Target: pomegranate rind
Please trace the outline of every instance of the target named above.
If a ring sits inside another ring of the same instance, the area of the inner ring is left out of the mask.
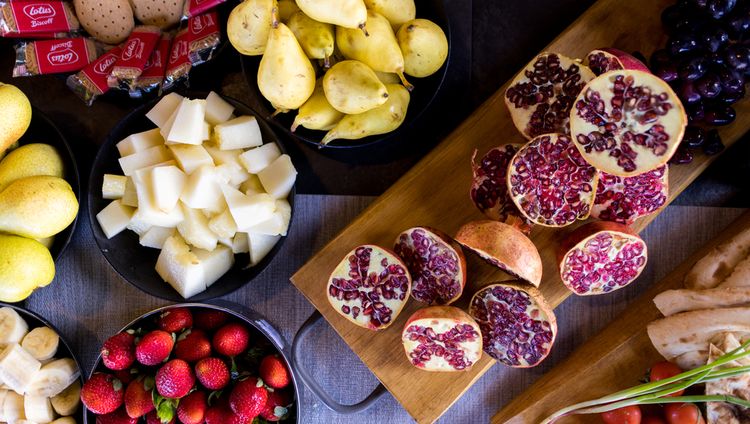
[[[478,322],[482,335],[484,351],[493,358],[506,365],[516,368],[526,368],[536,366],[546,358],[552,349],[557,333],[557,324],[553,310],[535,287],[509,282],[490,284],[476,292],[470,301],[469,314]],[[527,343],[531,341],[537,342],[532,346]]]
[[[374,245],[362,245],[354,248],[344,257],[330,275],[326,288],[327,297],[334,310],[351,322],[361,327],[373,330],[383,330],[393,323],[409,299],[411,287],[411,278],[406,266],[396,254],[388,249]],[[360,277],[364,274],[365,278]]]
[[[613,48],[602,48],[593,50],[586,55],[586,64],[596,76],[601,75],[602,73],[614,70],[627,69],[638,70],[646,72],[650,72],[647,66],[639,60],[626,52]]]
[[[599,182],[591,214],[593,218],[625,224],[631,224],[640,217],[653,214],[664,208],[667,202],[669,194],[668,173],[669,165],[664,165],[649,172],[632,177],[621,177],[600,172]]]
[[[518,278],[538,287],[541,281],[542,273],[542,263],[540,255],[533,242],[517,228],[497,221],[487,220],[468,222],[460,228],[454,239],[463,246],[469,249],[491,264]]]
[[[517,207],[527,219],[536,224],[552,227],[560,227],[572,224],[578,220],[584,220],[589,217],[594,200],[599,177],[597,170],[583,159],[569,136],[562,134],[545,134],[535,138],[521,148],[512,159],[508,168],[507,181],[510,196]]]
[[[570,115],[571,135],[576,146],[585,160],[597,169],[612,175],[629,177],[648,172],[667,163],[677,149],[684,134],[687,123],[687,117],[683,106],[678,97],[666,82],[647,72],[636,70],[618,70],[605,73],[593,79],[585,86],[576,99]]]
[[[450,306],[433,306],[417,310],[407,321],[402,332],[402,342],[407,358],[412,365],[422,370],[442,372],[469,371],[481,358],[483,347],[480,327],[472,317],[461,309]],[[419,345],[428,341],[433,341],[429,348],[418,349]],[[466,339],[456,343],[457,336]],[[454,349],[446,356],[445,349]]]
[[[647,264],[648,249],[646,244],[636,233],[626,226],[617,222],[596,221],[582,226],[571,233],[561,245],[558,254],[559,272],[564,285],[576,295],[585,296],[606,294],[628,286],[638,278]]]
[[[462,295],[466,280],[466,260],[459,244],[441,231],[427,227],[413,227],[401,233],[396,239],[393,250],[405,263],[412,278],[411,296],[418,301],[431,305],[435,304],[446,305],[454,302]]]
[[[516,75],[506,90],[504,97],[505,103],[509,110],[513,123],[523,136],[530,139],[542,134],[554,132],[569,133],[569,114],[575,98],[586,83],[595,77],[591,70],[574,59],[556,53],[544,52],[536,57],[522,70]]]
[[[490,150],[476,163],[477,150],[474,151],[471,162],[473,177],[472,185],[470,191],[470,197],[478,209],[490,219],[500,221],[505,221],[509,215],[522,216],[513,202],[508,195],[508,190],[506,182],[507,168],[512,158],[523,144],[506,144]]]

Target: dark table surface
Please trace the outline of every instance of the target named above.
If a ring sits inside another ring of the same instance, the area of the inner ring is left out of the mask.
[[[379,195],[387,189],[528,61],[594,2],[589,0],[505,0],[446,0],[446,10],[450,20],[451,50],[445,83],[435,101],[411,126],[389,141],[360,149],[336,150],[322,150],[282,137],[300,173],[298,188],[300,193],[324,194]],[[143,102],[128,99],[122,95],[106,96],[88,108],[68,90],[61,76],[48,76],[14,78],[10,77],[15,57],[12,40],[0,39],[0,81],[17,85],[29,96],[33,104],[51,117],[73,145],[77,155],[82,176],[85,181],[96,151],[112,127],[129,112]],[[678,204],[746,207],[750,205],[748,174],[750,170],[750,146],[747,135],[708,170],[677,200]],[[191,73],[190,88],[199,91],[215,90],[249,103],[250,92],[241,68],[239,55],[229,45],[211,62],[196,68]],[[498,145],[503,143],[503,134],[497,134]]]

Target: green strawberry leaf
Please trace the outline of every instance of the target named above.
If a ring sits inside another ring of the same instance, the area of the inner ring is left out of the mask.
[[[179,403],[179,399],[172,399],[166,398],[158,394],[158,392],[154,389],[152,392],[152,399],[156,409],[157,416],[162,423],[167,424],[173,420],[175,416],[176,410]]]

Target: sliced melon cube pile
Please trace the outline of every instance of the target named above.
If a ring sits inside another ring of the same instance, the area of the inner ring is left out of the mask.
[[[291,207],[287,199],[296,179],[297,172],[289,157],[273,142],[264,143],[258,122],[253,116],[235,116],[233,106],[212,91],[206,99],[188,99],[174,93],[165,96],[145,115],[157,128],[130,135],[117,144],[122,175],[106,174],[103,179],[102,196],[112,201],[96,217],[106,238],[112,238],[127,229],[137,233],[141,246],[161,250],[156,265],[156,272],[186,299],[207,289],[234,265],[235,254],[249,255],[249,266],[257,266],[287,232],[291,216]]]

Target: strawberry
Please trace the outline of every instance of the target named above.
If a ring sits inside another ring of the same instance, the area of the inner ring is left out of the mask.
[[[213,341],[213,349],[220,354],[231,357],[238,355],[246,350],[249,342],[249,332],[244,325],[237,323],[231,323],[222,327],[214,334]]]
[[[286,392],[278,391],[268,392],[268,399],[265,408],[260,414],[262,418],[268,421],[279,421],[285,418],[288,414],[288,407],[291,403],[289,396]]]
[[[135,360],[135,336],[126,332],[122,332],[115,335],[106,340],[103,345],[101,351],[102,360],[104,364],[108,369],[117,371],[129,368]]]
[[[275,355],[268,355],[262,359],[259,369],[259,374],[262,380],[269,386],[276,389],[281,389],[287,386],[290,381],[289,373],[282,359]]]
[[[205,392],[199,390],[191,393],[182,399],[181,399],[177,408],[177,416],[182,424],[199,424],[203,423],[207,407],[206,395]]]
[[[189,309],[180,307],[178,308],[171,308],[161,313],[157,320],[157,324],[160,329],[167,332],[174,333],[181,331],[188,328],[192,327],[193,323],[193,318]]]
[[[229,315],[221,311],[210,309],[206,309],[202,310],[199,310],[194,313],[194,326],[200,329],[207,331],[214,330],[224,324],[229,319]]]
[[[228,383],[230,378],[230,374],[227,366],[221,359],[213,357],[201,359],[195,366],[195,373],[197,378],[202,385],[208,389],[213,390],[219,390],[225,387]]]
[[[151,366],[159,364],[167,359],[173,348],[174,342],[171,334],[162,330],[153,330],[142,337],[136,348],[136,357],[139,362],[144,365]]]
[[[260,414],[265,408],[268,398],[268,391],[264,386],[263,381],[255,377],[249,377],[236,383],[230,395],[229,401],[232,411],[236,414],[240,415],[244,418],[252,420]]]
[[[179,359],[173,359],[162,366],[157,372],[155,382],[158,393],[163,397],[172,399],[181,398],[188,394],[195,382],[195,377],[189,364],[183,360]]]
[[[204,331],[199,329],[193,329],[182,333],[175,344],[174,355],[177,358],[182,359],[190,363],[194,363],[203,358],[210,356],[211,352],[211,343],[208,337]]]
[[[119,410],[103,415],[98,415],[96,418],[96,424],[137,424],[138,419],[129,417],[124,409],[119,409]]]
[[[85,406],[91,411],[97,414],[107,414],[116,410],[123,404],[123,386],[120,380],[109,374],[97,372],[93,374],[89,380],[84,383],[81,392],[81,399]]]
[[[146,414],[155,409],[155,408],[152,398],[152,391],[154,383],[153,379],[150,377],[139,379],[132,381],[127,387],[124,397],[125,408],[128,415],[133,418],[138,418]]]
[[[146,424],[164,424],[159,418],[156,411],[155,410],[150,412],[146,415]],[[173,418],[172,420],[165,424],[176,424],[176,419]]]

